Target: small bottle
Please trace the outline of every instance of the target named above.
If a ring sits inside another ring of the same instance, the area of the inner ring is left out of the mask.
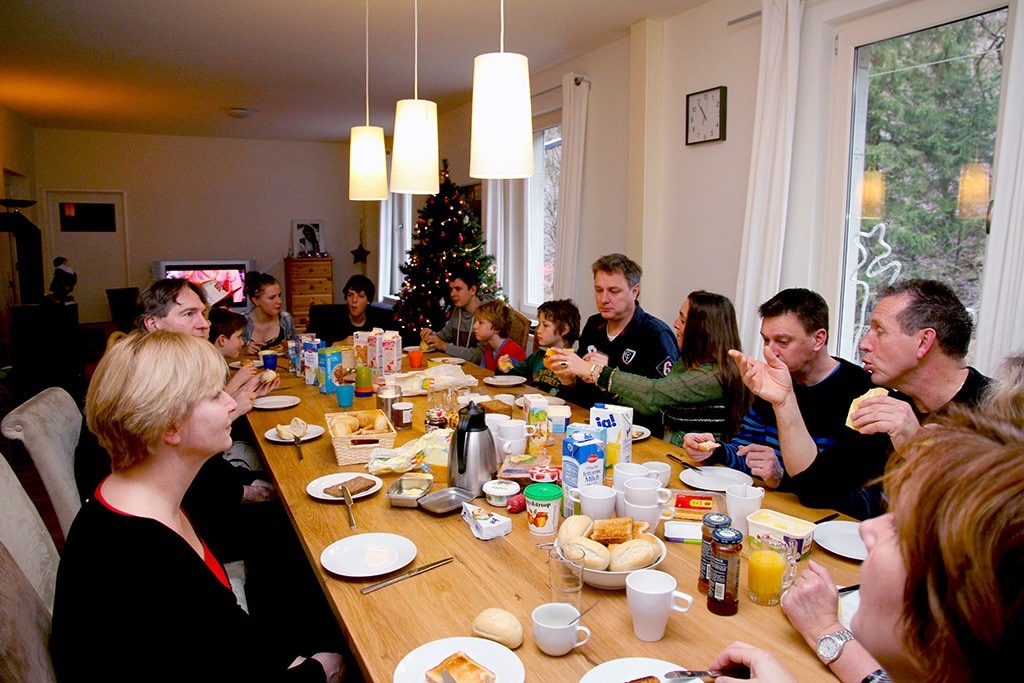
[[[707,609],[714,614],[724,616],[737,614],[739,601],[739,576],[743,534],[734,528],[728,527],[712,530],[712,549],[709,591],[707,599]]]
[[[709,595],[709,581],[712,537],[712,531],[717,528],[723,528],[731,526],[731,518],[727,515],[720,513],[708,513],[703,516],[702,537],[701,556],[697,587],[699,592],[704,595]]]

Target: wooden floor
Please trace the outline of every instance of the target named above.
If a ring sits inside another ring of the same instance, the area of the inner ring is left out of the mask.
[[[64,538],[58,520],[44,486],[32,461],[20,442],[11,442],[0,435],[0,451],[10,464],[16,475],[40,513],[50,533],[59,552],[63,550]]]

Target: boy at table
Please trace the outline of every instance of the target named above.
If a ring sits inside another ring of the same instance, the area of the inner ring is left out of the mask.
[[[572,400],[567,394],[572,392],[572,386],[564,384],[556,374],[544,365],[545,354],[549,348],[572,349],[579,336],[581,317],[579,310],[571,299],[546,301],[537,308],[538,324],[534,337],[537,350],[523,361],[516,362],[506,354],[499,357],[497,373],[525,377],[531,386],[542,390],[551,395]]]
[[[210,325],[209,332],[209,340],[227,361],[234,361],[238,359],[245,345],[243,334],[246,323],[245,316],[222,307],[212,307],[208,315]]]
[[[498,357],[507,356],[514,360],[524,361],[526,357],[525,350],[513,340],[508,338],[511,328],[512,319],[508,307],[503,301],[493,300],[482,303],[474,312],[473,333],[483,349],[480,365],[493,372],[497,369]]]

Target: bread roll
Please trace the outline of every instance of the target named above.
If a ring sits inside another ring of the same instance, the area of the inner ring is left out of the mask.
[[[270,382],[277,378],[277,374],[275,370],[265,370],[260,374],[259,379],[260,384],[265,384]]]
[[[564,547],[568,542],[575,538],[587,536],[592,526],[593,522],[588,516],[580,515],[574,515],[565,519],[560,526],[558,534],[558,543],[560,547]]]
[[[374,410],[367,410],[365,411],[359,411],[356,415],[358,425],[357,428],[362,428],[373,427],[377,416],[382,414]]]
[[[621,571],[630,571],[650,566],[657,559],[650,543],[642,539],[634,539],[625,542],[618,546],[610,556],[608,570],[616,572]]]
[[[386,416],[382,413],[378,412],[374,420],[373,429],[375,432],[382,433],[389,431],[389,422]]]
[[[354,416],[347,414],[339,414],[330,416],[328,423],[328,428],[333,436],[346,436],[351,434],[359,429],[358,421]]]
[[[304,436],[308,428],[308,424],[299,417],[294,417],[291,421],[289,425],[293,434],[300,437]]]
[[[636,540],[642,540],[648,542],[651,546],[655,558],[651,561],[656,561],[660,558],[661,550],[661,545],[656,537],[649,533],[643,533],[638,536]]]
[[[580,548],[584,553],[584,566],[588,569],[600,570],[602,571],[608,569],[611,557],[611,554],[607,548],[601,544],[588,538],[581,537],[570,540],[565,546],[559,546],[566,548]]]
[[[888,395],[888,391],[884,388],[880,387],[874,387],[852,401],[848,413],[846,421],[846,426],[859,432],[853,425],[851,417],[854,412],[859,409],[860,403],[867,398],[877,396]]]
[[[523,641],[523,628],[518,619],[509,611],[498,608],[488,608],[479,613],[473,622],[472,628],[475,635],[495,641],[511,649],[517,648]]]

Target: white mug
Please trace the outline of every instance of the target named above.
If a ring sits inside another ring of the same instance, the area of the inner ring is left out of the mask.
[[[629,574],[626,579],[627,599],[633,621],[635,635],[638,639],[649,642],[661,640],[664,636],[669,616],[672,611],[687,612],[693,604],[693,598],[689,595],[675,590],[677,586],[676,579],[667,573],[656,570],[639,570]]]
[[[591,635],[591,631],[577,622],[571,624],[580,614],[576,608],[566,603],[546,603],[536,608],[532,613],[533,634],[538,647],[545,653],[551,656],[561,656],[566,654],[576,647],[583,645],[588,641]],[[585,636],[579,641],[580,632]]]
[[[625,500],[620,511],[621,516],[631,517],[635,520],[640,521],[647,522],[649,526],[649,531],[653,532],[660,521],[674,519],[674,506],[657,504],[653,505],[636,505]]]
[[[656,478],[656,473],[639,464],[631,463],[619,463],[614,466],[613,473],[613,482],[614,488],[618,491],[625,491],[625,485],[626,481],[636,478]]]
[[[646,478],[634,478],[626,481],[624,487],[625,500],[635,505],[648,506],[668,503],[672,495],[669,489],[661,487],[658,479]]]
[[[521,455],[526,452],[527,438],[505,439],[498,437],[499,444],[498,448],[499,454],[510,455]]]
[[[613,488],[602,485],[588,485],[580,488],[570,488],[566,494],[572,502],[580,504],[580,513],[592,519],[607,519],[615,516],[616,498],[616,492]]]
[[[745,537],[749,531],[747,517],[761,508],[765,492],[763,488],[739,484],[727,487],[725,491],[728,513],[732,520],[732,526],[741,532]]]
[[[658,461],[651,461],[642,464],[645,468],[656,473],[657,479],[662,487],[667,487],[671,477],[671,466],[670,464]]]
[[[536,431],[535,425],[528,425],[523,419],[508,419],[497,424],[498,433],[501,438],[506,440],[519,439],[524,439],[529,436],[532,436]]]
[[[501,444],[499,442],[499,435],[497,431],[497,425],[501,422],[511,419],[510,416],[500,413],[489,412],[485,414],[485,422],[491,434],[496,451],[500,452],[501,448]]]

